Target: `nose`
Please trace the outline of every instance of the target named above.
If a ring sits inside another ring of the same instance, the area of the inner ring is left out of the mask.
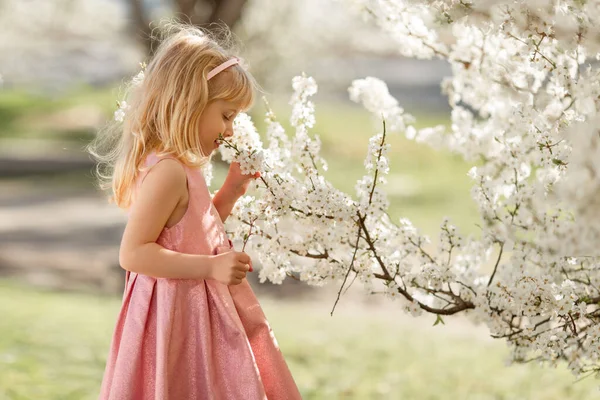
[[[233,136],[233,129],[229,127],[228,127],[223,134],[223,137],[229,137]]]

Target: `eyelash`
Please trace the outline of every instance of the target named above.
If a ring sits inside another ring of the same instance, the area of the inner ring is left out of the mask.
[[[229,118],[225,115],[222,116],[228,121],[232,120],[230,119],[232,118]]]

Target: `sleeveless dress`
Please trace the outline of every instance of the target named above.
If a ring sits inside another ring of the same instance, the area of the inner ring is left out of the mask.
[[[227,286],[215,280],[192,280],[157,278],[127,271],[122,305],[112,340],[99,398],[103,400],[209,400],[302,399],[264,314],[247,280],[238,285]],[[172,227],[163,229],[156,243],[168,249],[184,253],[209,255],[228,251],[232,248],[201,171],[182,164],[186,171],[189,196],[188,208],[182,219]],[[152,154],[146,158],[146,169],[138,177],[138,186],[152,166],[164,159]]]

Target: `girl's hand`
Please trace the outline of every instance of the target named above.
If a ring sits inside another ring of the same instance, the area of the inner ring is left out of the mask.
[[[256,172],[255,174],[246,175],[242,174],[240,166],[238,162],[232,162],[230,166],[228,174],[221,190],[225,189],[229,193],[236,199],[244,195],[247,191],[249,185],[251,181],[260,177],[260,172]]]
[[[241,283],[250,269],[251,259],[246,253],[238,252],[232,250],[218,255],[214,256],[210,274],[210,278],[218,281],[226,285],[237,285]]]

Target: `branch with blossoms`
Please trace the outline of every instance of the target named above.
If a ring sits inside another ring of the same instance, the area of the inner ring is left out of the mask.
[[[415,133],[415,140],[458,153],[476,166],[469,173],[475,182],[472,193],[481,213],[481,238],[468,244],[454,261],[489,259],[491,252],[497,251],[491,276],[471,273],[470,278],[487,282],[488,289],[479,292],[474,320],[486,323],[494,337],[505,338],[513,345],[515,361],[537,359],[553,364],[560,360],[566,361],[575,374],[599,370],[598,336],[599,258],[596,248],[600,235],[598,213],[599,177],[599,141],[600,73],[596,62],[600,57],[600,6],[598,2],[542,1],[443,1],[435,2],[388,0],[366,1],[345,0],[351,5],[358,4],[360,9],[399,44],[399,52],[410,57],[446,59],[452,67],[453,76],[444,80],[442,87],[452,108],[452,129],[445,133],[428,128]]]
[[[358,275],[354,265],[358,252],[369,254],[377,263],[380,270],[373,273],[374,277],[389,285],[402,277],[397,272],[393,277],[382,257],[368,224],[373,216],[388,217],[384,212],[388,204],[377,185],[382,182],[380,174],[389,172],[388,162],[385,156],[390,147],[386,143],[386,125],[384,120],[382,133],[371,138],[371,149],[365,163],[372,174],[368,175],[359,182],[362,187],[360,202],[349,202],[348,206],[356,209],[349,221],[353,223],[356,233],[354,243],[350,249],[353,255],[347,267],[343,267],[343,257],[333,257],[328,251],[304,251],[290,248],[289,252],[295,256],[321,260],[330,262],[344,274],[344,278],[332,311],[334,311],[350,273],[353,272]],[[261,188],[265,190],[267,197],[276,197],[277,195],[272,186],[272,172],[266,165],[260,166],[257,161],[264,162],[265,156],[255,148],[244,151],[231,141],[221,137],[224,148],[233,151],[232,161],[239,162],[243,172],[250,174],[260,170],[262,184]],[[437,309],[418,300],[405,288],[398,288],[398,292],[418,308],[435,314],[449,315],[474,306],[450,291],[421,288],[422,290],[443,300],[446,307]],[[249,230],[243,234],[242,239],[245,247],[253,233],[272,241],[275,236],[264,229],[255,229],[256,224],[261,220],[260,216],[269,214],[266,209],[259,208],[258,210],[246,210],[238,220]],[[336,216],[317,211],[308,202],[301,207],[290,204],[287,211],[297,217],[309,218],[314,217],[318,220],[335,220]],[[301,171],[306,174],[305,181],[311,183],[306,192],[318,191],[312,175],[318,176],[316,169],[310,167],[317,158],[315,154],[298,156]],[[279,234],[286,229],[276,224],[274,231]],[[286,271],[286,275],[294,277],[293,269]],[[418,244],[419,251],[427,255],[424,249]],[[455,245],[450,239],[451,245],[450,254]],[[282,184],[281,179],[277,179],[275,184]],[[304,151],[308,151],[309,146],[303,146]],[[303,163],[304,160],[311,160],[310,164]],[[324,281],[328,276],[320,276]],[[306,134],[301,128],[301,134]],[[378,206],[373,203],[383,203]],[[330,279],[336,279],[333,274]],[[271,110],[268,115],[273,115]],[[350,242],[345,241],[346,246]]]
[[[272,111],[268,111],[269,149],[263,149],[258,135],[247,115],[241,115],[235,126],[236,134],[232,139],[221,138],[223,155],[226,160],[239,162],[243,173],[262,172],[258,187],[263,196],[257,199],[249,196],[241,200],[241,206],[233,213],[239,224],[231,234],[246,243],[255,234],[254,246],[258,251],[263,267],[260,273],[261,279],[278,283],[287,275],[316,284],[343,279],[334,307],[338,302],[347,280],[352,273],[363,282],[373,279],[379,280],[392,296],[397,294],[408,300],[407,306],[417,313],[422,310],[441,315],[451,315],[464,310],[474,308],[473,304],[454,292],[450,286],[430,287],[428,283],[399,270],[398,266],[409,254],[390,259],[388,246],[393,245],[391,238],[401,234],[398,227],[391,223],[386,211],[389,203],[380,185],[385,184],[384,175],[389,173],[387,154],[389,149],[386,139],[388,123],[397,130],[411,130],[413,118],[405,113],[390,96],[383,110],[378,104],[366,105],[383,116],[382,132],[371,138],[369,150],[365,163],[367,173],[357,184],[357,201],[338,191],[318,172],[317,163],[323,164],[319,155],[318,142],[307,134],[314,123],[313,109],[308,96],[317,92],[313,78],[297,77],[294,81],[292,124],[297,130],[293,140],[283,139],[282,130]],[[382,82],[374,79],[356,82],[352,90],[354,101],[368,101],[368,89],[373,86],[388,92]],[[406,240],[409,250],[436,263],[424,248],[426,239],[417,235]],[[454,234],[454,228],[445,226],[450,242],[448,259],[459,241]],[[275,173],[267,164],[279,165],[291,154],[291,163],[283,171]],[[303,267],[298,258],[314,261],[318,268]],[[419,295],[439,299],[439,305],[420,299]],[[275,251],[259,250],[272,247],[284,250]],[[288,152],[294,142],[296,151]],[[343,253],[336,248],[338,244],[344,248]],[[411,282],[412,290],[403,282]],[[387,231],[382,230],[381,226],[387,226]]]

